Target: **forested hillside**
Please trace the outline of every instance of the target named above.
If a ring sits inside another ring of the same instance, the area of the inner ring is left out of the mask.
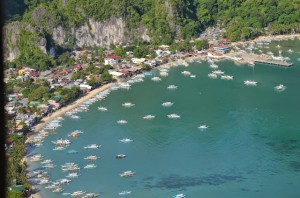
[[[8,27],[13,26],[10,30],[14,29],[23,30],[18,32],[7,31],[6,46],[10,54],[13,50],[11,57],[16,58],[23,53],[23,57],[28,56],[27,49],[22,49],[22,47],[30,47],[32,51],[36,51],[38,44],[43,43],[40,38],[44,38],[46,41],[44,52],[49,52],[49,46],[54,46],[57,48],[72,48],[78,46],[89,46],[122,42],[130,40],[138,39],[150,41],[152,45],[163,44],[171,44],[176,38],[181,39],[188,39],[192,37],[197,37],[206,27],[216,25],[217,23],[226,28],[227,32],[225,36],[230,40],[234,41],[242,39],[249,39],[266,33],[262,28],[269,27],[268,33],[275,34],[290,33],[291,31],[300,32],[300,0],[23,0],[5,0],[6,6],[6,22]],[[93,33],[85,32],[99,26],[108,27],[115,31],[115,29],[121,29],[121,37],[110,39],[116,33],[111,31],[109,36],[104,36],[102,31],[100,36]],[[24,35],[30,40],[36,40],[37,43],[22,42],[15,38],[14,34],[18,34],[21,39]],[[115,18],[119,21],[119,27],[114,27]],[[46,63],[51,64],[51,60],[44,56]],[[97,37],[100,42],[94,42],[90,40]],[[108,24],[97,23],[109,21]],[[38,53],[39,58],[44,55]],[[89,40],[83,40],[89,36]],[[17,19],[21,23],[16,23]]]

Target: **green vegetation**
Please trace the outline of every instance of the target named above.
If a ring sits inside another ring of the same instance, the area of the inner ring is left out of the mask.
[[[13,146],[11,150],[9,158],[7,163],[7,182],[8,186],[12,186],[13,184],[13,180],[16,179],[16,184],[25,186],[27,188],[31,188],[30,184],[28,182],[27,177],[27,173],[26,171],[27,165],[25,161],[22,161],[24,153],[26,152],[26,150],[23,136],[15,135],[11,137]],[[13,194],[17,194],[19,193],[13,192],[10,193]]]
[[[79,97],[79,96],[82,92],[79,87],[73,86],[75,87],[69,88],[58,89],[57,92],[61,97],[61,103],[63,103],[63,104],[68,102],[73,101],[77,98]]]
[[[154,47],[160,44],[172,44],[175,40],[195,38],[204,30],[210,26],[220,25],[220,27],[225,27],[227,31],[225,35],[229,40],[234,41],[253,38],[265,34],[283,34],[293,32],[300,32],[300,4],[299,0],[267,0],[263,1],[259,0],[238,1],[216,0],[66,0],[68,1],[54,0],[49,1],[43,0],[27,0],[23,1],[15,0],[10,1],[5,0],[7,6],[6,17],[6,21],[21,20],[21,24],[29,24],[35,29],[34,33],[23,29],[20,33],[21,40],[16,44],[20,51],[20,55],[13,64],[8,65],[12,67],[21,67],[26,65],[43,70],[56,64],[69,63],[69,55],[64,51],[74,48],[75,38],[70,30],[79,26],[87,22],[91,18],[98,21],[105,21],[113,16],[124,18],[130,31],[128,36],[134,40],[138,29],[147,28],[148,33],[151,38],[151,43]],[[52,33],[52,27],[62,26],[65,31],[69,42],[62,46],[58,46],[53,42]],[[37,46],[38,36],[43,36],[47,41],[47,52],[50,46],[54,47],[57,51],[58,57],[55,63],[52,57],[45,55]],[[123,57],[127,50],[113,47],[116,55]],[[141,49],[135,49],[135,57],[144,57],[145,55]],[[267,32],[262,28],[269,27]]]

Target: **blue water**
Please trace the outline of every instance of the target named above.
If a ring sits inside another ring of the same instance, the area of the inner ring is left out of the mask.
[[[206,62],[192,64],[188,67],[175,67],[171,69],[167,77],[162,77],[162,82],[155,82],[148,78],[142,83],[134,84],[130,90],[120,90],[112,92],[106,99],[92,104],[88,112],[79,113],[80,120],[72,120],[66,117],[58,131],[59,135],[51,135],[45,141],[43,147],[34,149],[31,154],[40,153],[47,158],[54,160],[57,167],[50,171],[52,180],[63,178],[67,175],[60,170],[60,165],[69,162],[76,162],[82,167],[88,163],[82,158],[94,154],[101,157],[96,163],[98,168],[90,170],[81,169],[79,178],[73,180],[69,185],[63,186],[64,192],[72,192],[80,190],[99,193],[101,197],[119,197],[118,193],[125,189],[133,192],[127,197],[143,198],[158,197],[171,197],[176,194],[183,193],[192,198],[205,197],[210,198],[243,197],[280,198],[284,197],[295,198],[300,197],[300,122],[299,118],[300,108],[300,63],[297,59],[300,55],[299,41],[283,41],[281,42],[272,42],[269,49],[263,50],[279,52],[274,46],[280,44],[283,56],[289,56],[294,64],[292,68],[284,68],[267,65],[258,64],[253,68],[246,65],[236,65],[231,61],[218,62],[219,68],[227,74],[235,76],[233,81],[207,78],[207,74],[212,71]],[[69,149],[78,150],[79,154],[68,154],[64,151],[52,151],[53,147],[51,141],[61,137],[66,138],[68,133],[77,129],[85,132],[78,138],[73,140]],[[103,147],[96,151],[84,150],[83,147],[93,143],[99,144]],[[123,178],[118,175],[127,170],[136,171],[136,176],[129,178]],[[40,189],[45,197],[63,197],[41,187]],[[258,87],[248,87],[243,84],[243,80],[254,80],[258,82]],[[274,91],[274,85],[283,84],[288,88],[282,92]],[[187,70],[196,75],[195,79],[181,75],[182,70]],[[180,115],[182,119],[172,120],[166,117],[173,112]],[[126,137],[133,139],[133,143],[125,144],[117,141]],[[121,107],[124,102],[133,102],[136,107],[128,108]],[[172,101],[174,105],[168,108],[160,106],[165,101]],[[145,120],[141,118],[147,114],[151,114],[157,116],[152,120]],[[115,155],[120,153],[126,154],[127,158],[120,160],[115,159]],[[201,124],[206,124],[210,127],[203,132],[197,128]],[[96,109],[100,105],[108,108],[108,112],[100,112]],[[178,90],[167,90],[169,84],[178,85]],[[116,124],[121,119],[127,120],[128,124],[124,125]],[[41,165],[32,164],[29,169],[35,169]],[[286,53],[289,48],[295,50],[293,54]]]

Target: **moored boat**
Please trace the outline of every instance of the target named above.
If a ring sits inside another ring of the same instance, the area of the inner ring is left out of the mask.
[[[93,155],[89,156],[88,156],[83,159],[91,161],[95,161],[99,158],[97,156]]]
[[[134,140],[132,140],[128,138],[122,138],[124,139],[120,139],[119,141],[125,143],[129,143],[133,141]]]
[[[282,84],[280,84],[274,87],[276,89],[274,90],[280,91],[284,91],[286,88],[287,87]]]
[[[126,195],[131,194],[131,191],[121,191],[121,192],[117,194],[121,195]]]
[[[256,83],[258,82],[248,80],[244,81],[244,84],[248,86],[255,86],[258,84]]]
[[[161,104],[163,105],[162,106],[166,107],[170,107],[175,103],[169,102],[165,102]]]
[[[97,165],[93,164],[86,164],[88,165],[84,166],[84,169],[92,169],[97,167]]]
[[[126,171],[122,173],[119,175],[122,177],[131,177],[135,175],[136,173],[132,171]]]
[[[102,146],[100,145],[95,144],[92,144],[85,146],[84,149],[97,149]]]
[[[127,156],[124,154],[119,154],[115,156],[117,157],[115,158],[120,159],[125,158]]]
[[[177,114],[169,114],[167,117],[171,119],[179,119],[181,117]]]
[[[150,120],[155,118],[155,116],[153,115],[147,115],[143,117],[143,119]]]

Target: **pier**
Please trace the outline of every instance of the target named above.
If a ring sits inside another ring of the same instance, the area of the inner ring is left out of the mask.
[[[228,58],[236,61],[240,63],[258,63],[267,64],[284,67],[290,67],[294,64],[293,63],[289,63],[285,61],[273,60],[272,61],[271,56],[267,55],[260,55],[251,53],[239,52],[231,52],[223,56],[226,58]]]
[[[280,61],[276,61],[262,60],[256,60],[253,62],[258,63],[269,64],[279,66],[286,67],[290,67],[294,64],[292,63],[291,63]]]

